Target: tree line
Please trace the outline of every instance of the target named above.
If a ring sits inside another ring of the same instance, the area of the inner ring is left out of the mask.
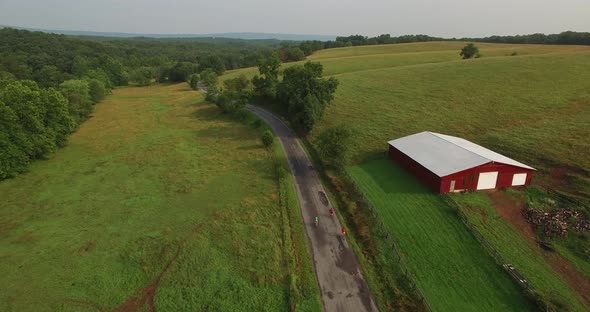
[[[19,80],[33,80],[45,87],[55,87],[67,80],[88,76],[90,71],[96,71],[98,75],[106,74],[115,86],[127,85],[130,81],[145,84],[148,75],[150,81],[164,82],[169,81],[184,81],[187,77],[187,72],[211,69],[220,74],[226,70],[255,66],[259,50],[277,50],[280,46],[280,40],[247,40],[216,38],[196,38],[174,39],[75,37],[7,28],[1,28],[0,33],[0,78],[13,78]]]
[[[200,77],[200,81],[207,86],[207,99],[217,105],[222,111],[242,120],[247,118],[245,107],[248,103],[254,103],[265,106],[287,118],[293,127],[303,135],[309,134],[323,118],[327,107],[333,99],[339,83],[335,77],[323,78],[323,66],[319,63],[309,62],[287,68],[281,72],[279,69],[281,65],[281,50],[265,52],[257,61],[259,74],[249,80],[243,75],[236,78],[225,80],[220,87],[214,73],[206,77]],[[318,137],[320,155],[331,164],[338,168],[342,168],[348,157],[348,145],[352,132],[341,124],[321,132]],[[265,146],[271,146],[273,134],[265,133],[261,139]],[[196,83],[190,85],[196,87]]]
[[[495,43],[524,44],[538,44],[561,45],[590,45],[590,32],[579,32],[567,31],[557,34],[551,34],[547,35],[540,33],[526,35],[504,36],[493,36],[482,38],[465,38],[461,40],[468,41],[484,42]]]
[[[305,56],[310,56],[313,52],[324,49],[354,46],[406,43],[438,41],[468,41],[498,43],[523,44],[546,44],[569,45],[590,45],[590,32],[578,32],[568,31],[557,34],[551,34],[547,35],[539,33],[526,35],[504,36],[493,36],[481,38],[444,38],[425,35],[414,35],[392,36],[388,34],[383,34],[375,37],[371,37],[360,35],[342,36],[336,37],[335,41],[303,41],[299,43],[298,47],[303,51]]]
[[[207,100],[213,102],[225,112],[233,114],[240,113],[249,101],[271,106],[277,111],[284,114],[296,128],[304,133],[309,133],[317,122],[322,119],[326,107],[333,99],[338,83],[334,77],[328,78],[322,78],[323,66],[319,63],[308,62],[302,65],[291,66],[280,73],[281,60],[278,51],[267,51],[257,61],[259,74],[249,80],[243,75],[239,77],[223,81],[222,85],[218,84],[216,75],[212,73],[207,76],[200,75],[196,79],[207,86]],[[197,87],[196,81],[191,87]]]
[[[100,80],[87,77],[83,79],[74,79],[63,82],[56,88],[43,88],[33,81],[29,80],[14,80],[8,79],[0,80],[0,179],[12,177],[26,170],[31,161],[38,159],[45,159],[59,148],[66,145],[68,137],[77,127],[80,123],[87,119],[92,112],[95,104],[103,98],[108,91]]]
[[[127,85],[130,81],[139,85],[147,85],[154,82],[195,80],[201,79],[207,82],[216,77],[228,68],[255,65],[260,50],[280,48],[279,41],[252,41],[220,39],[168,39],[154,40],[146,38],[127,39],[83,38],[4,28],[0,30],[0,179],[13,177],[26,170],[31,161],[48,157],[59,148],[65,145],[70,134],[91,115],[96,104],[109,94],[114,87]]]

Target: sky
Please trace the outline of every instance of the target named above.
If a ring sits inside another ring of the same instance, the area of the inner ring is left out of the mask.
[[[482,36],[539,33],[557,33],[568,30],[590,32],[590,0],[364,0],[209,0],[8,0],[0,0],[0,25],[4,25],[59,30],[73,30],[162,34],[199,34],[233,32],[256,32],[302,34],[339,35],[361,34],[368,36],[383,34],[401,35],[406,34],[423,34],[445,37],[478,37]]]

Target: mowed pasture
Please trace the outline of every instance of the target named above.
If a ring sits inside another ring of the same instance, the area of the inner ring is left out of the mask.
[[[27,174],[0,183],[0,304],[1,311],[148,311],[152,302],[156,311],[284,311],[295,305],[302,311],[321,310],[317,285],[305,244],[290,244],[306,240],[303,231],[291,231],[281,206],[280,189],[273,165],[273,154],[261,146],[257,129],[228,119],[215,106],[203,102],[201,93],[189,90],[185,84],[119,89],[97,106],[95,114],[71,137],[69,144],[50,159],[34,163]],[[296,225],[301,223],[300,214],[290,213]],[[300,294],[295,297],[292,291],[298,289]]]
[[[590,148],[590,83],[590,47],[526,45],[502,45],[480,44],[483,58],[471,60],[460,60],[457,55],[451,60],[434,62],[428,58],[447,52],[422,52],[429,43],[413,45],[421,51],[388,54],[388,58],[404,58],[408,63],[391,67],[391,59],[382,63],[383,68],[376,68],[369,62],[361,62],[366,68],[342,73],[340,68],[361,67],[361,64],[350,65],[358,59],[380,57],[384,54],[373,54],[366,56],[342,57],[340,63],[326,57],[333,51],[329,50],[318,52],[320,62],[333,65],[327,67],[327,72],[337,73],[340,84],[334,102],[328,107],[324,120],[312,136],[333,125],[344,123],[356,133],[352,144],[355,161],[361,161],[372,154],[387,149],[387,140],[427,130],[463,137],[538,168],[537,182],[590,198],[590,155],[578,152]],[[551,179],[553,170],[566,171],[559,179]],[[445,43],[454,48],[457,54],[460,46],[456,43]],[[376,53],[368,47],[361,47],[365,54]],[[507,56],[511,50],[519,52],[518,56]],[[413,62],[420,56],[425,63]],[[335,49],[334,53],[338,55],[346,52]],[[442,43],[432,43],[439,49]],[[385,48],[375,47],[378,52]]]
[[[434,311],[525,311],[531,309],[522,292],[509,277],[494,261],[456,216],[456,212],[439,197],[428,190],[403,169],[387,159],[379,159],[348,168],[350,174],[377,210],[411,272],[415,276],[417,285]]]

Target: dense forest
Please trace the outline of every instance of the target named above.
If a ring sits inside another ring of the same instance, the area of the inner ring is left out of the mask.
[[[219,74],[226,70],[256,65],[256,53],[262,49],[277,49],[281,42],[274,40],[249,40],[200,38],[186,39],[161,39],[139,38],[126,39],[91,37],[78,38],[46,33],[6,28],[0,30],[0,69],[4,78],[8,75],[21,80],[33,80],[46,87],[59,85],[63,81],[77,77],[87,76],[90,71],[106,72],[114,86],[127,84],[130,74],[136,69],[149,67],[156,81],[165,81],[175,74],[171,71],[178,62],[191,63],[199,71],[210,68]]]

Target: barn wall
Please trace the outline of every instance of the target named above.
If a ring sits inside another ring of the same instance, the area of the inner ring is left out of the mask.
[[[441,179],[441,186],[440,188],[441,192],[449,192],[451,181],[455,179],[455,189],[456,191],[464,189],[467,190],[476,190],[477,188],[479,173],[498,171],[498,176],[496,184],[496,188],[500,188],[511,187],[513,175],[519,173],[527,173],[525,185],[530,185],[534,174],[534,170],[527,169],[504,164],[491,162],[486,164],[485,164],[446,176]]]
[[[389,157],[407,170],[414,174],[418,180],[430,188],[437,193],[441,191],[440,184],[441,180],[438,176],[427,169],[415,161],[411,158],[394,147],[389,144]]]

